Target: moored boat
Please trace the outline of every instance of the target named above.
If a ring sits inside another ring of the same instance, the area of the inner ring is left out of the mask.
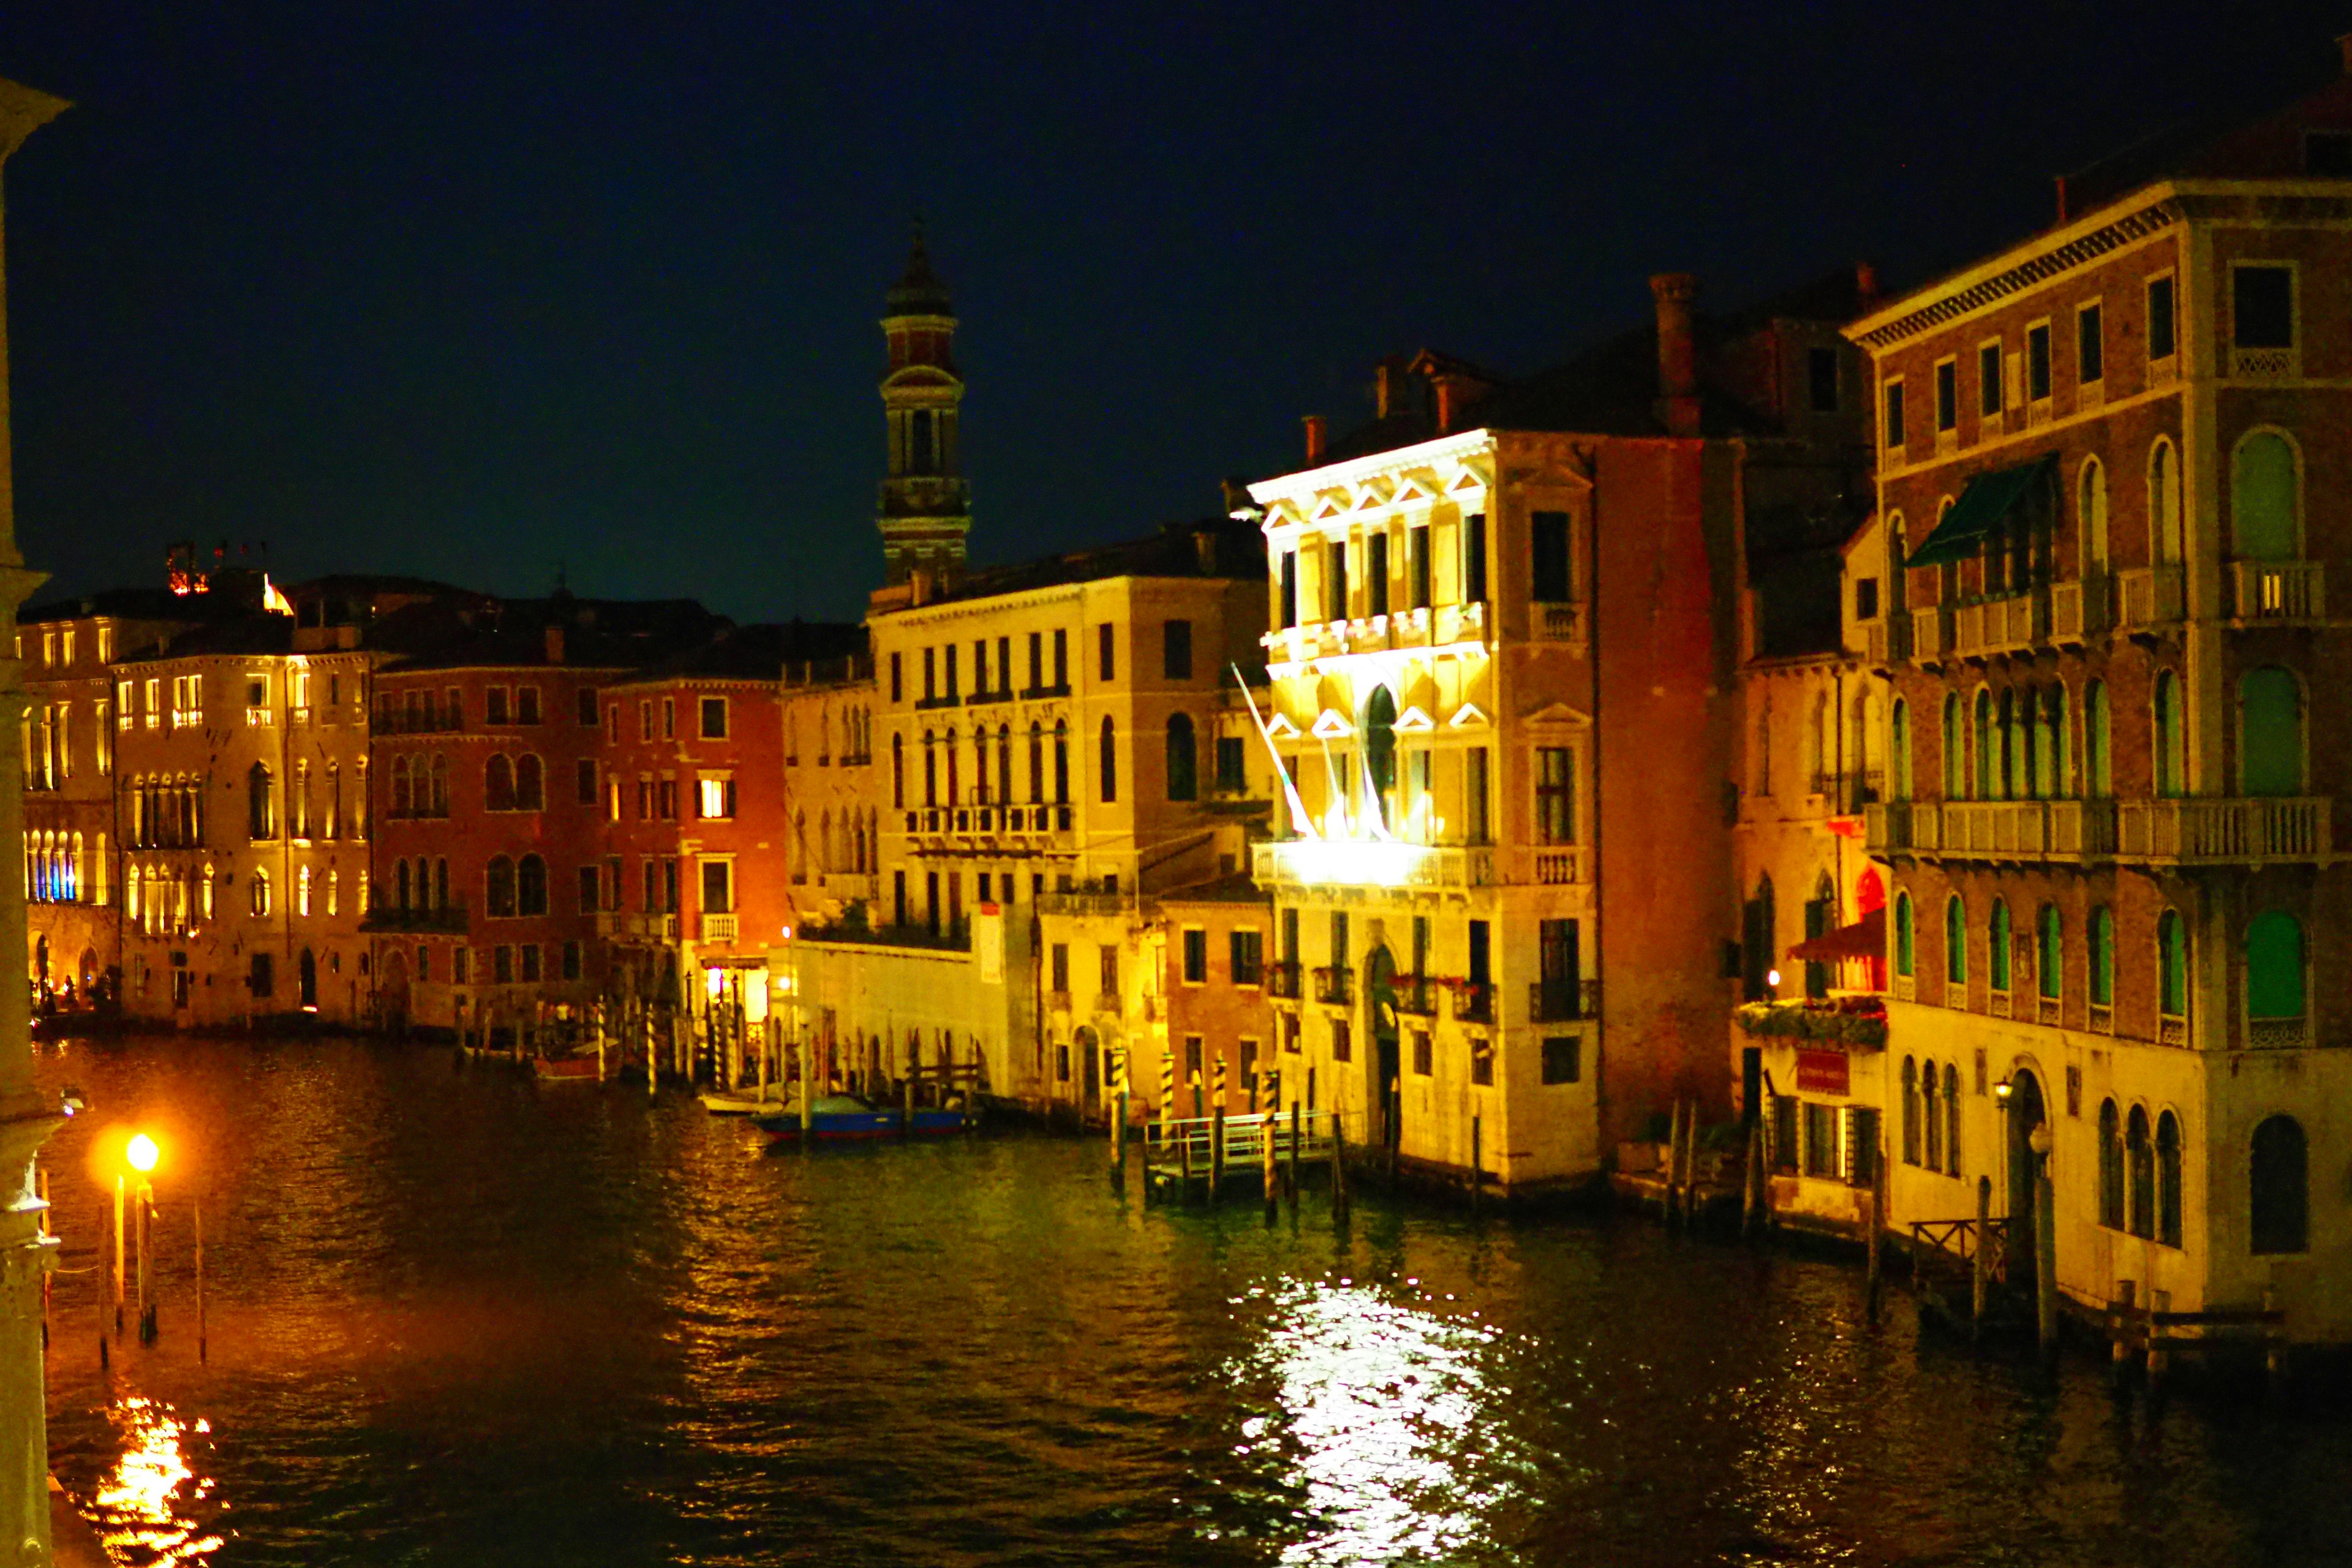
[[[879,1109],[859,1096],[845,1094],[819,1095],[814,1104],[809,1131],[814,1137],[826,1142],[880,1139],[908,1133],[917,1136],[940,1136],[962,1131],[967,1123],[962,1110],[951,1108],[917,1108],[910,1120],[898,1109]],[[788,1105],[752,1117],[752,1125],[775,1143],[799,1138],[803,1129],[798,1105]]]
[[[596,1082],[600,1078],[598,1059],[592,1055],[534,1058],[532,1065],[535,1077],[541,1082]]]

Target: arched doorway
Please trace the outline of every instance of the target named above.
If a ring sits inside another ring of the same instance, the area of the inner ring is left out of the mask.
[[[1402,1119],[1400,1032],[1394,987],[1396,966],[1388,947],[1384,943],[1371,949],[1367,959],[1367,1000],[1370,1019],[1379,1098],[1381,1136],[1391,1143],[1401,1142]]]
[[[2021,1068],[2012,1074],[2007,1105],[2008,1233],[2008,1277],[2012,1287],[2022,1288],[2037,1278],[2035,1258],[2036,1251],[2034,1180],[2037,1158],[2031,1146],[2032,1131],[2046,1120],[2045,1101],[2035,1072]]]
[[[1081,1063],[1082,1103],[1084,1110],[1090,1113],[1098,1108],[1101,1089],[1100,1056],[1097,1031],[1091,1026],[1082,1026],[1076,1031],[1075,1042]]]
[[[318,1005],[318,973],[316,959],[311,950],[305,948],[299,954],[298,966],[299,1004],[304,1009],[315,1010]]]

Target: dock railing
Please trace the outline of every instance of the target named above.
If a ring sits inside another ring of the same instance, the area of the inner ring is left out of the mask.
[[[1258,1178],[1264,1167],[1266,1142],[1271,1139],[1276,1167],[1328,1163],[1333,1152],[1331,1110],[1297,1110],[1295,1137],[1292,1110],[1228,1114],[1222,1119],[1222,1152],[1218,1146],[1220,1119],[1214,1116],[1149,1122],[1145,1125],[1144,1159],[1147,1178],[1162,1183],[1206,1182],[1213,1175],[1220,1184]]]
[[[1978,1221],[1972,1217],[1948,1220],[1913,1221],[1910,1226],[1912,1254],[1916,1262],[1924,1262],[1939,1257],[1972,1272],[1979,1249],[1983,1251],[1990,1279],[2006,1282],[2008,1219],[1995,1218],[1985,1221],[1980,1234]]]

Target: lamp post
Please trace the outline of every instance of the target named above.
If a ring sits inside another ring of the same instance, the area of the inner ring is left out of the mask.
[[[153,1190],[148,1177],[155,1169],[161,1153],[152,1138],[142,1132],[133,1136],[126,1146],[125,1160],[141,1176],[136,1212],[138,1297],[140,1305],[139,1333],[142,1343],[153,1342],[157,1329],[150,1262]],[[121,1242],[120,1229],[121,1186],[118,1182],[118,1331],[120,1325],[120,1276]]]

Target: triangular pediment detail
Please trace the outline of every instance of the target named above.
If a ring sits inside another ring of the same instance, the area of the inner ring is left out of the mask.
[[[1591,721],[1589,716],[1562,702],[1553,702],[1534,712],[1525,715],[1523,722],[1539,728],[1560,728],[1589,729]]]
[[[1266,732],[1271,739],[1297,739],[1300,733],[1297,728],[1286,715],[1278,713],[1266,724]]]
[[[1322,739],[1343,739],[1354,734],[1353,727],[1346,718],[1336,710],[1326,709],[1317,718],[1310,731],[1315,737]]]
[[[1418,706],[1408,706],[1395,720],[1391,729],[1397,733],[1421,733],[1433,731],[1436,725],[1429,714]]]
[[[1465,702],[1456,709],[1448,721],[1448,727],[1455,731],[1483,730],[1491,728],[1491,721],[1474,704]]]

